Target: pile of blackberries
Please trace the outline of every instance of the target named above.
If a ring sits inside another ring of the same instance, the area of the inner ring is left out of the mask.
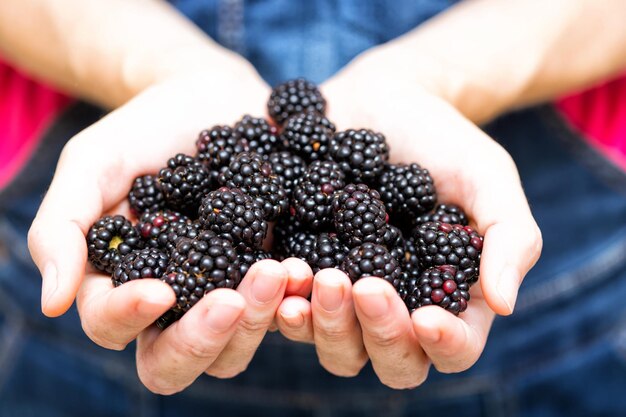
[[[115,286],[136,279],[149,278],[160,279],[172,286],[177,298],[176,305],[156,323],[163,328],[181,316],[208,292],[216,288],[235,288],[253,263],[262,259],[297,257],[307,262],[315,273],[324,268],[337,268],[345,272],[353,282],[365,276],[381,277],[394,286],[410,311],[425,305],[438,305],[455,314],[465,311],[469,297],[469,288],[478,278],[483,238],[469,226],[467,217],[459,206],[438,203],[435,184],[427,169],[417,164],[390,164],[389,149],[384,134],[367,129],[353,129],[337,132],[334,124],[325,117],[326,102],[316,85],[299,78],[275,87],[268,102],[269,120],[246,115],[233,126],[215,126],[200,133],[196,141],[197,155],[175,154],[158,173],[141,176],[134,180],[128,198],[136,224],[121,216],[106,216],[94,223],[87,236],[89,259],[94,267],[111,275]],[[267,248],[269,222],[275,222],[271,249]]]

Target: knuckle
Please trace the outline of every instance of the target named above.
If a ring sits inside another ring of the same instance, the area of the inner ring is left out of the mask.
[[[257,333],[264,332],[268,329],[271,324],[271,321],[265,320],[256,320],[252,318],[248,317],[243,317],[239,323],[239,327],[243,332],[248,333],[253,333],[251,334]]]
[[[336,376],[349,378],[350,377],[356,377],[360,372],[363,368],[367,362],[367,358],[364,360],[361,358],[346,361],[344,360],[339,360],[335,359],[333,360],[322,357],[320,357],[319,361],[321,366],[325,369],[330,373]]]
[[[246,371],[249,364],[245,364],[243,365],[228,366],[224,366],[216,365],[218,366],[213,366],[205,373],[209,375],[219,379],[228,379],[233,378]]]
[[[386,348],[397,346],[406,335],[398,329],[368,329],[368,335],[369,339],[375,344],[381,347]]]
[[[81,319],[81,325],[84,332],[93,342],[99,346],[110,350],[121,351],[125,349],[127,345],[127,343],[117,341],[113,340],[110,336],[105,335],[102,331],[95,329],[84,320]]]
[[[204,360],[212,357],[217,354],[215,346],[206,343],[206,341],[197,339],[193,340],[189,340],[188,338],[182,337],[178,339],[176,349],[183,356],[190,359],[195,360]]]
[[[345,342],[347,339],[350,333],[348,329],[338,324],[320,323],[316,323],[314,326],[314,332],[318,335],[324,340],[331,343]]]
[[[426,380],[428,373],[428,369],[420,370],[414,373],[408,375],[404,375],[389,377],[380,377],[381,383],[382,383],[390,388],[398,390],[408,389],[412,389],[417,387],[423,384]]]
[[[176,387],[172,386],[169,382],[162,378],[153,376],[153,375],[139,368],[138,373],[139,378],[143,385],[150,391],[155,394],[162,395],[172,395],[182,391],[182,387]]]

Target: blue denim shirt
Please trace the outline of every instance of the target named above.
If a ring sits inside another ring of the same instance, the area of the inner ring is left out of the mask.
[[[182,394],[166,398],[149,394],[138,381],[134,369],[132,347],[121,353],[100,349],[84,337],[74,309],[61,319],[45,320],[39,312],[40,278],[27,254],[25,236],[65,140],[100,117],[100,111],[81,103],[69,109],[49,132],[39,152],[14,184],[0,194],[0,416],[110,416],[114,415],[175,416],[196,412],[214,416],[411,416],[434,415],[487,416],[626,416],[626,271],[626,177],[584,144],[548,105],[504,116],[485,128],[515,159],[533,212],[544,234],[544,251],[541,260],[525,279],[513,317],[496,319],[483,356],[471,370],[457,375],[442,375],[433,370],[427,383],[413,391],[395,391],[382,387],[369,366],[355,379],[336,378],[320,368],[313,347],[287,342],[279,334],[269,334],[246,372],[230,381],[202,377]],[[244,0],[174,0],[170,1],[215,40],[247,57],[271,85],[300,75],[321,83],[362,51],[399,36],[456,2],[441,0]]]

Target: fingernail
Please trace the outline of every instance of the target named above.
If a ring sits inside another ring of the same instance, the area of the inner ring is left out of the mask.
[[[239,307],[227,304],[223,304],[215,303],[209,310],[206,317],[208,327],[212,329],[215,332],[219,333],[224,332],[232,327],[237,321],[241,315],[243,310]]]
[[[251,289],[252,296],[258,303],[263,304],[267,303],[276,298],[282,286],[283,282],[278,277],[259,274],[256,276]]]
[[[499,295],[508,308],[510,314],[513,312],[520,284],[520,278],[517,272],[510,268],[506,268],[500,276],[496,289]]]
[[[46,264],[46,265],[42,274],[43,281],[42,284],[42,307],[46,307],[50,299],[52,298],[58,287],[57,269],[54,263],[50,262]]]
[[[328,312],[334,312],[338,310],[341,306],[344,296],[344,291],[343,286],[339,285],[330,285],[323,283],[317,283],[316,293],[317,299],[323,309]]]
[[[389,312],[390,304],[385,294],[383,292],[379,293],[368,293],[360,294],[355,298],[357,301],[362,312],[367,318],[374,320],[382,318]]]
[[[291,327],[292,328],[299,328],[303,326],[304,324],[304,319],[302,315],[303,314],[297,313],[293,315],[289,315],[281,312],[281,317],[287,326]]]

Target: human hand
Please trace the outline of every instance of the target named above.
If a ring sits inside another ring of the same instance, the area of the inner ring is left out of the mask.
[[[329,372],[343,376],[355,376],[369,359],[382,383],[394,388],[416,387],[425,380],[431,362],[440,372],[459,372],[468,368],[478,359],[484,347],[495,312],[503,315],[512,314],[519,286],[524,276],[537,260],[541,250],[541,235],[528,206],[515,165],[507,152],[432,91],[431,78],[420,85],[413,81],[415,74],[405,74],[400,59],[387,48],[364,54],[322,87],[328,102],[328,117],[340,128],[370,128],[384,133],[389,141],[392,162],[417,162],[430,170],[435,181],[440,201],[463,206],[479,233],[485,236],[480,269],[480,284],[473,287],[467,310],[457,317],[436,306],[421,307],[410,315],[391,285],[378,278],[364,278],[352,285],[346,275],[336,270],[324,270],[315,275],[311,302],[295,297],[287,297],[279,309],[276,321],[280,330],[290,339],[315,343],[320,362]]]
[[[83,329],[91,339],[105,348],[121,349],[137,338],[137,367],[140,378],[150,390],[163,394],[178,392],[204,372],[219,377],[231,377],[244,370],[270,325],[287,288],[288,272],[279,262],[268,260],[254,265],[236,290],[219,289],[208,294],[180,320],[161,333],[150,325],[176,302],[174,293],[168,285],[158,280],[147,279],[134,281],[113,289],[111,277],[85,268],[87,253],[85,235],[90,226],[104,213],[117,213],[130,216],[125,198],[135,177],[157,171],[170,157],[179,152],[193,154],[195,138],[201,129],[217,124],[231,123],[247,113],[264,115],[269,89],[248,67],[229,69],[225,68],[221,77],[210,76],[208,72],[180,74],[158,83],[70,140],[63,151],[52,183],[29,232],[29,245],[33,258],[43,274],[42,309],[47,316],[56,316],[64,313],[76,297]]]

